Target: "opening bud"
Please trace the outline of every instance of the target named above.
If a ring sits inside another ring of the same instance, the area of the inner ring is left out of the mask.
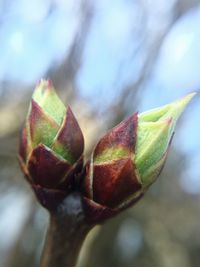
[[[66,108],[55,92],[51,81],[41,80],[34,91],[28,114],[21,134],[19,154],[19,160],[26,177],[32,186],[38,198],[42,205],[49,209],[55,208],[71,189],[74,175],[82,169],[82,155],[84,147],[84,141],[82,133],[77,121],[69,107]]]
[[[138,119],[138,126],[137,139],[135,153],[135,164],[140,175],[143,187],[147,187],[154,182],[158,175],[161,171],[163,167],[166,158],[169,145],[173,135],[176,123],[178,119],[188,103],[196,93],[192,93],[179,100],[167,105],[139,114]]]
[[[84,198],[83,202],[88,219],[92,222],[100,222],[108,218],[113,216],[136,202],[143,196],[149,186],[153,183],[160,173],[164,165],[166,159],[167,153],[173,134],[176,123],[179,117],[188,103],[194,95],[193,93],[171,104],[139,114],[136,113],[109,131],[98,143],[94,151],[90,161],[86,164],[86,174],[83,183]]]

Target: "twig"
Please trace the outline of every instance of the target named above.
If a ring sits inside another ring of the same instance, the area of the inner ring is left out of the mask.
[[[86,236],[92,227],[92,226],[86,223],[82,207],[81,196],[77,193],[73,193],[66,198],[59,206],[56,211],[50,214],[50,226],[48,231],[44,249],[42,256],[41,261],[40,267],[74,267],[76,264],[80,249]]]

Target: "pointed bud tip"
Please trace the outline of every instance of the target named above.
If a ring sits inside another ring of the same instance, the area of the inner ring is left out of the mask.
[[[173,103],[171,104],[174,105],[180,106],[182,112],[187,105],[192,99],[196,94],[196,92],[193,92],[188,94],[187,95],[180,99],[179,99]]]
[[[166,116],[171,117],[173,122],[172,130],[173,132],[177,121],[189,103],[196,94],[196,92],[194,92],[189,94],[188,94],[182,98],[168,105],[169,107],[169,109],[167,113],[161,119],[168,117]]]
[[[138,119],[139,117],[139,123],[144,122],[156,122],[166,120],[164,119],[169,118],[171,117],[175,125],[178,119],[186,107],[187,105],[195,95],[196,93],[194,92],[189,94],[184,97],[166,105],[153,109],[150,110],[139,114]]]
[[[41,79],[38,83],[33,93],[32,99],[44,110],[44,112],[48,114],[51,118],[55,120],[55,121],[59,126],[62,123],[66,110],[65,106],[57,94],[54,88],[53,84],[51,80],[47,80]]]
[[[138,133],[138,138],[136,148],[136,155],[135,160],[136,166],[138,170],[142,181],[148,185],[155,177],[160,172],[162,165],[164,165],[165,160],[162,160],[164,154],[165,155],[171,141],[177,121],[187,105],[195,95],[197,93],[193,92],[178,100],[174,102],[159,108],[148,111],[145,113],[141,114],[141,119],[139,120]],[[150,173],[153,173],[153,176],[151,177]]]
[[[169,118],[168,118],[164,121],[162,122],[165,122],[168,126],[172,124],[173,120],[173,118],[171,117]]]
[[[41,79],[37,82],[36,86],[35,91],[41,91],[41,94],[44,94],[45,92],[53,89],[53,84],[51,80],[49,79],[45,80],[47,79]]]
[[[186,104],[187,103],[198,93],[194,91],[195,92],[192,92],[184,96],[185,97],[181,98],[186,100]]]

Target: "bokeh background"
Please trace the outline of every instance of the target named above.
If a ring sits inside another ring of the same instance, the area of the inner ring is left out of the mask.
[[[194,0],[70,0],[0,0],[0,267],[37,267],[48,221],[48,213],[36,203],[34,195],[23,178],[17,162],[17,155],[19,130],[26,115],[31,95],[36,82],[41,78],[51,78],[64,102],[70,104],[82,127],[86,141],[86,158],[96,142],[105,131],[135,111],[143,111],[170,102],[192,91],[199,91],[200,85],[200,0]],[[198,93],[187,109],[179,122],[166,165],[160,178],[138,204],[102,226],[98,226],[89,234],[80,256],[78,267],[149,267],[192,267],[200,265],[200,105],[200,97]]]

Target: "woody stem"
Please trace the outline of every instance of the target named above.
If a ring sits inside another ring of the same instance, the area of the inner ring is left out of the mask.
[[[50,213],[50,225],[48,230],[44,248],[41,259],[40,267],[72,267],[76,266],[77,259],[82,245],[85,238],[92,227],[86,223],[83,211],[80,194],[74,193],[64,199],[64,200],[58,207],[56,211]]]

